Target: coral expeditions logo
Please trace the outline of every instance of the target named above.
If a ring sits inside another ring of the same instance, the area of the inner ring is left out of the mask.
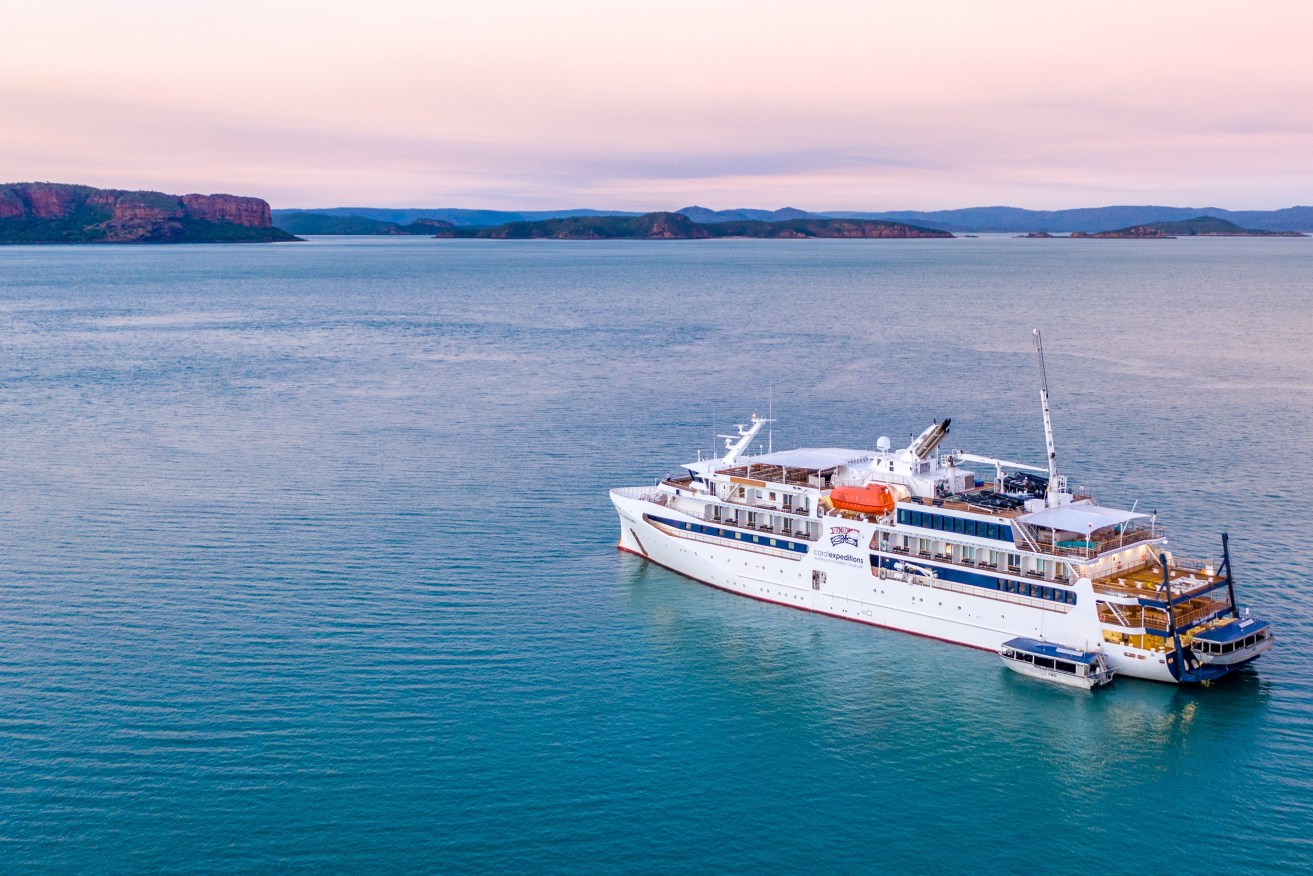
[[[842,544],[847,544],[853,547],[859,547],[860,543],[857,537],[858,529],[839,526],[830,526],[830,537],[831,545],[836,547]]]

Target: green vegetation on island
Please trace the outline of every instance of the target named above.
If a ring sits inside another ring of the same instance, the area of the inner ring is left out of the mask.
[[[279,211],[275,216],[276,225],[283,230],[296,235],[418,235],[431,236],[439,229],[453,227],[453,223],[443,220],[422,218],[406,224],[363,217],[310,212],[297,212]]]
[[[1069,236],[1079,238],[1116,239],[1170,239],[1189,236],[1266,237],[1304,237],[1308,235],[1293,231],[1273,231],[1243,228],[1233,222],[1213,216],[1200,216],[1185,220],[1157,222],[1090,234],[1076,231]]]
[[[441,230],[434,236],[446,238],[593,240],[610,239],[703,239],[737,237],[766,238],[953,238],[950,232],[888,221],[814,218],[795,219],[771,222],[757,220],[699,223],[680,213],[658,212],[635,216],[586,216],[511,223],[489,228],[453,227]]]

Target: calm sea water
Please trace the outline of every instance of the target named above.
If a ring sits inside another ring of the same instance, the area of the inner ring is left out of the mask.
[[[1138,870],[1290,874],[1313,866],[1313,512],[1309,435],[1313,433],[1313,240],[1043,241],[985,238],[951,241],[502,242],[346,239],[274,247],[0,248],[0,869],[6,872],[643,871],[1118,873]],[[1041,459],[1043,444],[1029,329],[1044,328],[1061,467],[1106,500],[1158,511],[1182,553],[1217,555],[1219,531],[1231,531],[1241,601],[1278,622],[1279,646],[1255,667],[1207,690],[1123,680],[1097,696],[1056,689],[1008,674],[992,655],[729,596],[620,553],[607,487],[650,483],[774,397],[775,444],[871,444],[953,417],[952,447]]]

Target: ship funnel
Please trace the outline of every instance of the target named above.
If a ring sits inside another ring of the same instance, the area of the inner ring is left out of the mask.
[[[910,452],[918,459],[926,459],[931,455],[948,434],[951,419],[946,419],[939,423],[933,424],[919,435],[909,447]]]

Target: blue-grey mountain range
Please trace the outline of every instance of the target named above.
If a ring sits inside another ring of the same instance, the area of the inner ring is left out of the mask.
[[[835,211],[811,212],[790,208],[775,210],[746,209],[713,210],[695,205],[676,211],[699,223],[752,220],[773,221],[807,218],[841,218],[883,220],[907,223],[959,233],[1096,232],[1156,222],[1185,220],[1201,216],[1211,216],[1228,220],[1246,228],[1273,231],[1313,231],[1313,206],[1299,206],[1269,211],[1234,211],[1213,207],[1114,206],[1045,211],[998,206],[932,211]],[[639,216],[639,212],[574,209],[547,211],[504,211],[451,208],[397,209],[362,207],[338,207],[321,209],[273,210],[273,221],[276,226],[292,225],[307,214],[343,217],[359,217],[403,226],[420,220],[440,220],[458,226],[496,226],[508,223],[583,216]]]

